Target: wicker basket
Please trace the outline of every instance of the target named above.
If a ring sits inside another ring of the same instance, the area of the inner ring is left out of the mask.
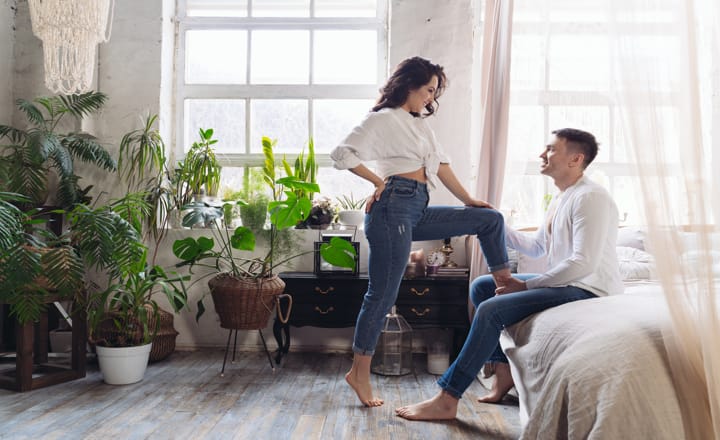
[[[221,274],[208,281],[216,311],[219,315],[222,328],[234,330],[259,330],[265,328],[274,309],[278,296],[284,291],[285,283],[276,275],[268,278],[252,279],[236,278],[227,274]]]
[[[174,316],[173,314],[162,309],[159,309],[160,321],[160,326],[158,331],[152,341],[152,347],[149,358],[150,362],[160,361],[168,357],[175,349],[177,335],[179,334],[173,326]]]

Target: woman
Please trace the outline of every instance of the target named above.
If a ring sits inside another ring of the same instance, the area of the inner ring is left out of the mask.
[[[353,344],[353,365],[345,378],[365,406],[382,406],[383,400],[373,396],[370,380],[370,364],[385,317],[395,302],[413,240],[431,240],[468,234],[477,235],[497,286],[512,288],[518,281],[511,277],[504,238],[504,222],[502,216],[487,203],[471,197],[455,176],[431,129],[424,118],[434,113],[437,100],[444,90],[447,81],[442,67],[418,56],[402,61],[383,87],[377,103],[366,117],[331,154],[336,169],[347,169],[372,183],[376,189],[366,204],[365,232],[369,245],[369,284],[357,321]],[[428,206],[428,191],[437,187],[438,180],[466,206]],[[362,161],[376,160],[377,174],[367,168]]]

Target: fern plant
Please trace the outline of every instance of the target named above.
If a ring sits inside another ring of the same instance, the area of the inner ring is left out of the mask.
[[[38,206],[44,203],[48,195],[48,173],[52,170],[58,175],[58,185],[56,195],[56,204],[61,207],[68,208],[77,203],[88,202],[87,194],[90,187],[83,188],[79,187],[79,177],[75,173],[74,164],[76,160],[95,165],[110,172],[116,170],[116,163],[110,154],[98,141],[94,136],[81,132],[58,133],[60,127],[66,124],[66,120],[74,118],[75,122],[99,110],[104,104],[107,98],[105,94],[97,92],[88,92],[83,94],[40,97],[30,101],[23,99],[17,100],[17,107],[27,120],[28,128],[18,128],[7,125],[0,125],[0,151],[0,190],[27,195],[31,200],[30,206]]]
[[[36,321],[50,299],[73,299],[84,303],[85,277],[87,269],[107,272],[111,277],[116,277],[140,258],[144,250],[144,246],[135,228],[118,214],[111,205],[92,207],[77,203],[70,211],[56,210],[51,212],[65,215],[67,229],[59,236],[44,227],[46,212],[37,208],[24,211],[15,206],[19,202],[26,202],[28,198],[16,194],[0,193],[0,303],[10,303],[10,311],[21,324]]]

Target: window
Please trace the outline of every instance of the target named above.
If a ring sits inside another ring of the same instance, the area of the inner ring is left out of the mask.
[[[660,7],[639,17],[620,5],[599,0],[580,2],[569,0],[553,0],[539,4],[532,0],[517,0],[514,7],[508,147],[508,165],[504,185],[502,206],[518,225],[536,224],[543,214],[545,195],[557,192],[552,181],[539,173],[540,156],[552,130],[568,127],[586,129],[594,134],[600,143],[600,152],[588,171],[589,176],[609,190],[617,203],[621,218],[628,224],[644,223],[638,197],[639,180],[635,171],[619,109],[614,101],[619,85],[612,82],[612,73],[619,61],[613,57],[612,47],[623,39],[633,39],[633,44],[642,46],[644,56],[656,62],[671,53],[676,53],[681,40],[674,22],[675,18],[669,5],[666,11]],[[670,139],[665,154],[669,167],[676,166],[682,161],[673,140],[680,141],[677,97],[670,90],[652,89],[662,104],[659,128],[665,139]],[[678,193],[676,199],[682,202],[682,194]]]
[[[349,173],[332,169],[329,153],[372,107],[379,87],[385,80],[387,61],[387,0],[181,0],[178,5],[178,50],[176,112],[176,157],[181,158],[196,138],[199,128],[213,128],[218,141],[216,150],[223,166],[222,187],[236,191],[247,184],[250,168],[262,165],[261,137],[277,139],[276,158],[285,156],[291,164],[297,154],[307,150],[308,141],[312,138],[321,171],[317,174],[322,194],[333,197],[350,188],[357,188],[357,195],[370,192],[370,185],[364,190],[361,181]]]

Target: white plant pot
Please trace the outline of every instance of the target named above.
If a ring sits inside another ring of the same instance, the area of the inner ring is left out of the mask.
[[[338,212],[338,218],[340,223],[346,225],[351,225],[358,226],[364,224],[365,215],[364,211],[356,210],[344,210]]]
[[[112,385],[120,385],[136,383],[142,380],[147,366],[152,345],[152,343],[140,346],[128,347],[106,347],[96,346],[96,352],[100,369],[102,373],[105,382]]]

